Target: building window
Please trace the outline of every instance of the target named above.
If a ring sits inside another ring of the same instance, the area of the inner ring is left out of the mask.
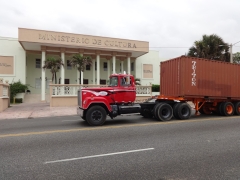
[[[105,62],[104,61],[103,66],[104,71],[107,71],[108,66],[107,68],[107,62]]]
[[[95,72],[97,69],[97,62],[95,62]]]
[[[90,65],[86,65],[86,70],[90,70]]]
[[[67,69],[71,70],[72,68],[71,63],[70,65],[70,60],[67,60]]]
[[[121,67],[121,62],[120,65],[120,74],[122,72]]]
[[[132,62],[131,65],[131,71],[134,71],[134,62]]]
[[[36,59],[36,68],[41,68],[41,59]]]

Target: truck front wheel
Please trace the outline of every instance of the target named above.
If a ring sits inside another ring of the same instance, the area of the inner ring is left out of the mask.
[[[103,107],[99,106],[93,106],[87,111],[86,116],[86,121],[87,121],[89,125],[96,126],[100,126],[104,124],[106,120],[107,115],[106,111]]]

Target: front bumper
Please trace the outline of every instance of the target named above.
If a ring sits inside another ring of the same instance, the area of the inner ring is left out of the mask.
[[[77,115],[80,115],[78,116],[83,117],[83,109],[82,109],[79,107],[77,107]]]

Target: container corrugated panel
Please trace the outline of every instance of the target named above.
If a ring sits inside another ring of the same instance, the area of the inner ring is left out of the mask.
[[[224,62],[205,59],[182,56],[177,58],[162,62],[161,61],[160,68],[161,68],[160,73],[160,91],[161,95],[167,96],[186,97],[197,97],[202,98],[206,97],[223,98],[231,98],[240,99],[240,65]]]

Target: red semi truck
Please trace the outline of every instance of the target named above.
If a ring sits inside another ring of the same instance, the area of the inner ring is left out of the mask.
[[[196,115],[199,111],[202,114],[210,114],[215,113],[226,116],[236,115],[240,115],[240,65],[217,61],[182,56],[177,58],[162,62],[160,65],[161,74],[160,89],[161,94],[156,98],[154,102],[148,102],[136,104],[134,103],[136,96],[136,89],[134,77],[132,75],[124,74],[111,74],[108,87],[92,88],[83,88],[78,91],[78,103],[77,112],[83,120],[86,120],[88,124],[94,126],[103,125],[106,120],[107,115],[113,119],[115,117],[122,114],[138,113],[147,118],[154,118],[160,121],[167,121],[171,120],[173,116],[178,120],[189,119],[191,114],[191,108],[187,102],[191,102],[195,105]]]

